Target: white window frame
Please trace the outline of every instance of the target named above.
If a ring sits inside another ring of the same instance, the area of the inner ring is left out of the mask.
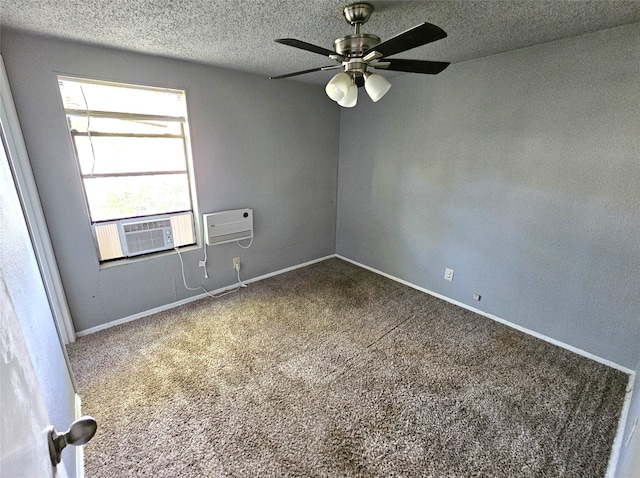
[[[176,247],[189,246],[198,246],[199,240],[195,188],[187,112],[182,116],[173,116],[150,114],[126,113],[111,111],[91,110],[88,105],[85,109],[71,108],[63,108],[68,122],[70,117],[103,118],[139,121],[158,121],[180,123],[180,134],[122,133],[96,132],[89,129],[85,132],[69,129],[88,214],[100,263],[125,260],[143,255],[170,250]],[[96,178],[148,176],[165,176],[173,174],[185,174],[187,179],[190,209],[167,211],[145,215],[121,217],[107,220],[92,220],[91,208],[85,184],[85,178]],[[102,137],[165,138],[174,138],[182,140],[184,151],[185,169],[161,171],[123,172],[91,174],[83,173],[76,141],[78,137]],[[170,240],[162,247],[152,247],[147,251],[129,253],[122,230],[124,225],[133,222],[155,221],[154,220],[170,219],[173,230]],[[161,88],[128,83],[102,81],[64,75],[59,75],[58,80],[120,87],[143,90],[163,91],[182,94],[186,98],[186,91],[182,89]],[[107,234],[101,233],[102,225],[106,231],[113,224],[117,225],[118,231],[117,236],[107,231]],[[105,249],[104,245],[105,237],[112,241],[118,238],[119,244],[114,242]],[[184,219],[188,216],[189,220],[188,225]]]

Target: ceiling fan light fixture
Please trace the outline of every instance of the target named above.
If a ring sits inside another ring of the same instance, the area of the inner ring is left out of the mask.
[[[333,77],[327,84],[325,88],[326,93],[331,99],[335,101],[339,101],[343,99],[348,93],[349,89],[351,85],[351,78],[348,74],[344,72],[340,72]]]
[[[390,82],[383,76],[378,74],[375,74],[367,72],[364,76],[365,76],[365,89],[367,93],[373,102],[377,102],[387,93],[391,86]]]
[[[350,85],[348,89],[347,94],[342,99],[337,102],[340,106],[350,108],[356,106],[358,97],[358,88],[354,81],[350,79]]]
[[[341,72],[335,75],[325,86],[326,94],[344,108],[356,106],[359,86],[363,86],[374,103],[378,101],[390,90],[391,85],[384,76],[367,72],[368,68],[411,73],[430,74],[434,75],[443,71],[450,64],[446,62],[398,58],[388,58],[394,55],[443,39],[447,37],[447,33],[439,27],[426,21],[383,41],[378,36],[360,32],[361,26],[368,21],[375,8],[372,4],[364,2],[355,2],[343,8],[343,17],[354,29],[354,33],[334,40],[332,50],[293,38],[279,38],[275,42],[327,57],[341,64],[324,66],[271,77],[271,79],[282,79],[309,73],[342,68]]]

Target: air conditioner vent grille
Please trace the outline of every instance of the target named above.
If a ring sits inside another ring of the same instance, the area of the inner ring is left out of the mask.
[[[126,250],[124,255],[133,256],[158,251],[170,249],[174,246],[172,225],[170,217],[158,217],[145,220],[140,220],[120,223],[121,233]]]
[[[167,248],[165,237],[166,234],[170,240],[170,231],[165,232],[161,228],[156,230],[151,230],[138,232],[134,234],[127,234],[126,237],[127,249],[130,255],[133,254]]]
[[[166,220],[161,220],[142,222],[127,224],[123,224],[124,232],[126,233],[147,230],[151,230],[158,229],[166,227],[171,227],[170,219],[164,219]]]

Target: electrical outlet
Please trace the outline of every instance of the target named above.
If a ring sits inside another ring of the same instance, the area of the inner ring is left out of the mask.
[[[234,270],[237,270],[240,266],[240,257],[234,257],[233,260],[233,266]]]
[[[448,281],[453,281],[454,275],[454,269],[448,268],[445,269],[444,279]]]
[[[477,301],[480,301],[481,299],[481,295],[477,293],[474,293],[473,295],[473,299]]]

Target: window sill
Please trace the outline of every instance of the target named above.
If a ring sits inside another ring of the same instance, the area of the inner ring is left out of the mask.
[[[170,250],[161,251],[140,256],[120,259],[99,263],[99,269],[101,270],[126,265],[130,265],[134,263],[144,262],[158,258],[176,254],[175,249],[168,249]],[[202,249],[202,245],[194,244],[192,245],[179,247],[180,253],[183,253]]]

